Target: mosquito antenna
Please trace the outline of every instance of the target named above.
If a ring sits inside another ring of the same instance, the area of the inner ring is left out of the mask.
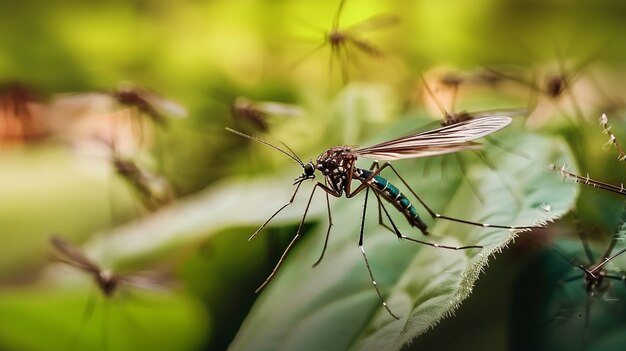
[[[426,81],[423,75],[424,74],[420,74],[420,77],[423,83],[425,88],[430,96],[437,106],[444,117],[446,120],[449,114],[448,113],[441,103],[436,98],[434,93]]]
[[[295,161],[303,167],[305,167],[303,163],[298,157],[291,154],[270,143],[263,140],[243,133],[229,128],[227,126],[226,130],[233,133],[248,139],[261,143],[274,149],[282,153]],[[293,152],[292,150],[288,148],[291,152]]]
[[[303,162],[291,148],[283,142],[281,141],[280,143],[286,148],[288,149],[298,162],[299,162],[302,166]]]

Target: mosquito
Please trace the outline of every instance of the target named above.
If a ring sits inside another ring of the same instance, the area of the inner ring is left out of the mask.
[[[412,189],[388,161],[411,158],[439,155],[477,148],[481,145],[472,141],[498,131],[511,123],[511,118],[506,116],[491,116],[464,121],[456,124],[395,139],[368,147],[336,146],[328,149],[319,155],[315,162],[311,161],[305,163],[288,147],[284,150],[261,139],[227,128],[227,130],[240,136],[263,144],[276,150],[289,157],[302,167],[303,173],[294,180],[295,189],[290,199],[251,235],[250,240],[254,238],[272,219],[293,202],[303,181],[315,179],[317,170],[323,176],[324,182],[316,182],[311,192],[297,231],[285,250],[271,273],[256,291],[257,293],[269,283],[278,271],[288,253],[300,237],[305,220],[315,191],[319,189],[325,191],[329,224],[322,252],[314,267],[320,263],[326,250],[332,224],[329,196],[351,198],[365,190],[365,202],[361,221],[358,244],[372,283],[383,306],[393,318],[400,319],[387,305],[374,278],[364,247],[364,226],[368,195],[371,189],[378,201],[380,207],[391,224],[391,228],[384,223],[379,211],[379,223],[392,231],[398,238],[437,248],[454,250],[471,249],[482,249],[481,245],[457,246],[448,246],[415,239],[402,234],[392,219],[381,198],[401,213],[412,227],[416,227],[425,235],[429,234],[427,225],[420,217],[411,201],[395,186],[381,175],[382,170],[390,168],[408,190],[426,210],[433,219],[444,219],[486,228],[499,228],[513,230],[523,230],[535,228],[531,227],[500,225],[476,222],[442,215],[431,209]],[[359,156],[375,160],[369,169],[357,168],[356,163]],[[353,180],[361,183],[355,188],[351,187]],[[379,160],[386,161],[381,165],[377,164]]]
[[[372,58],[385,58],[385,53],[374,45],[359,36],[359,32],[369,31],[381,29],[397,24],[399,20],[396,16],[386,15],[380,15],[374,16],[345,28],[341,29],[339,22],[346,0],[341,0],[332,22],[330,30],[324,32],[324,38],[322,43],[308,54],[305,58],[313,54],[327,45],[330,46],[331,53],[329,66],[332,73],[333,59],[339,63],[343,83],[347,84],[349,80],[348,67],[348,61],[350,57],[349,47],[352,47]]]
[[[51,259],[56,262],[60,262],[75,268],[91,276],[96,286],[107,302],[115,297],[123,286],[133,286],[155,290],[163,289],[162,277],[151,277],[146,274],[142,275],[129,275],[117,273],[102,268],[90,259],[78,248],[61,237],[53,234],[50,238],[50,242],[55,252]],[[88,301],[83,314],[83,322],[80,327],[82,328],[94,312],[95,304],[94,296],[91,295]],[[126,310],[121,309],[126,318],[133,322],[133,320]],[[79,329],[76,337],[81,334]],[[74,338],[73,342],[79,341]]]
[[[612,281],[626,282],[626,275],[621,272],[615,273],[606,269],[606,265],[612,260],[626,252],[626,247],[614,253],[618,242],[623,241],[626,234],[626,211],[623,211],[621,220],[608,246],[600,258],[595,258],[586,237],[579,230],[579,234],[588,263],[576,259],[572,260],[567,260],[576,268],[583,272],[566,278],[559,282],[561,286],[568,283],[582,280],[587,296],[585,303],[584,317],[583,326],[584,330],[583,339],[583,349],[586,349],[589,342],[589,335],[590,313],[592,300],[596,295],[601,294],[606,295],[612,285]],[[565,258],[563,254],[557,250],[558,253]]]
[[[446,109],[440,101],[435,97],[435,92],[429,85],[423,75],[420,75],[422,82],[427,93],[440,111],[443,118],[441,122],[441,126],[448,126],[473,119],[477,118],[502,115],[513,117],[517,115],[522,115],[526,113],[527,109],[508,109],[485,111],[470,112],[464,111],[458,112],[454,112],[459,87],[464,81],[453,79],[454,77],[441,82],[452,89],[451,105],[450,109]],[[468,178],[465,176],[466,172],[466,168],[465,163],[459,153],[454,155],[464,177],[472,191],[481,203],[485,202]],[[529,159],[528,155],[522,153],[504,145],[495,139],[485,135],[485,140],[497,147],[524,158]],[[488,159],[484,152],[480,151],[475,151],[480,160],[488,166],[491,171],[495,172],[497,167]]]
[[[594,52],[590,55],[579,60],[573,64],[569,65],[565,64],[563,56],[559,47],[555,45],[554,49],[556,58],[556,68],[552,70],[542,70],[542,72],[536,72],[531,75],[530,79],[519,74],[488,68],[487,70],[504,78],[532,89],[531,100],[537,108],[536,94],[545,97],[556,106],[561,106],[565,98],[569,99],[578,120],[584,121],[584,114],[573,91],[576,84],[581,78],[585,70],[594,62],[597,57],[598,51]],[[535,56],[528,47],[526,51],[531,52],[532,56]]]
[[[29,88],[17,82],[12,82],[0,86],[0,143],[25,142],[39,140],[48,136],[49,132],[41,115],[42,106],[40,101],[34,92]]]
[[[125,181],[129,187],[133,189],[145,209],[151,211],[155,211],[164,206],[169,204],[175,200],[175,193],[171,183],[165,176],[152,171],[141,165],[131,158],[122,154],[118,149],[114,141],[100,138],[94,138],[106,147],[111,166],[113,167],[117,175]]]
[[[95,134],[114,140],[121,145],[131,144],[133,149],[142,148],[147,135],[151,135],[153,124],[164,128],[171,117],[183,119],[188,115],[184,107],[170,99],[150,90],[126,83],[121,83],[117,88],[109,91],[98,91],[83,93],[60,94],[54,98],[48,109],[49,119],[54,120],[59,133],[67,133],[67,129],[77,125],[82,125],[90,137]]]
[[[231,113],[236,120],[246,120],[257,129],[263,132],[267,132],[269,129],[269,125],[267,120],[269,116],[301,117],[304,113],[303,109],[296,105],[270,101],[257,101],[242,97],[237,97],[231,104]]]

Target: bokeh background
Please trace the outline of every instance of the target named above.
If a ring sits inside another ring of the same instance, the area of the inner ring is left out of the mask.
[[[221,350],[228,347],[258,296],[253,292],[268,274],[292,236],[301,212],[296,209],[251,242],[245,240],[266,217],[254,209],[279,206],[290,196],[290,182],[301,170],[281,155],[224,131],[230,126],[269,140],[285,142],[306,161],[333,144],[356,144],[372,138],[413,110],[438,121],[440,115],[423,91],[420,73],[433,82],[445,72],[478,72],[482,66],[523,73],[527,82],[543,79],[539,72],[564,70],[572,80],[573,95],[559,101],[547,99],[527,85],[506,81],[500,85],[476,84],[460,90],[455,109],[482,110],[523,106],[532,112],[522,127],[569,141],[581,173],[617,185],[623,181],[624,167],[596,120],[606,111],[618,139],[626,141],[623,117],[626,52],[622,37],[626,30],[626,4],[619,1],[395,1],[347,0],[340,19],[341,28],[378,14],[396,15],[398,24],[385,28],[355,33],[385,53],[385,58],[375,58],[353,47],[348,60],[349,85],[342,81],[340,63],[332,63],[329,47],[313,52],[323,41],[337,11],[338,1],[52,1],[25,1],[0,3],[0,83],[4,96],[18,87],[27,93],[30,118],[17,126],[8,122],[11,108],[3,109],[0,146],[0,350],[42,350],[89,349]],[[605,194],[593,189],[581,189],[576,211],[546,233],[523,236],[489,266],[470,297],[455,314],[405,348],[424,349],[582,349],[584,290],[579,282],[568,285],[566,295],[558,288],[560,279],[572,274],[572,266],[554,250],[553,242],[568,255],[584,258],[573,221],[577,219],[600,253],[616,229],[622,207],[620,195]],[[130,152],[141,165],[167,177],[177,197],[171,217],[159,225],[183,228],[184,239],[157,240],[156,249],[132,251],[152,246],[150,227],[140,225],[156,215],[145,209],[136,192],[114,170],[107,154],[91,140],[93,135],[116,127],[109,122],[120,108],[92,113],[90,109],[97,98],[82,94],[109,92],[125,81],[156,92],[187,108],[187,118],[168,120],[165,126],[132,122],[122,126],[134,143]],[[91,258],[120,272],[165,271],[161,291],[131,289],[113,299],[102,299],[89,277],[50,262],[49,236],[55,233],[84,248]],[[592,349],[623,349],[626,343],[625,285],[620,282],[605,296],[595,298],[590,319]],[[276,101],[296,105],[304,111],[299,117],[275,116],[268,118],[269,131],[260,133],[251,123],[233,118],[230,105],[239,95],[258,101]],[[133,246],[120,248],[105,238],[120,228],[141,234]],[[343,110],[355,97],[369,101],[368,108],[349,119]],[[84,313],[89,301],[97,301],[92,312]]]

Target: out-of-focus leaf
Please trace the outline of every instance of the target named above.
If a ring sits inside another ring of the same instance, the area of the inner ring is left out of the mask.
[[[106,300],[94,289],[82,287],[72,290],[44,287],[36,291],[4,290],[0,296],[0,312],[4,317],[0,319],[0,337],[3,347],[15,350],[28,350],[39,351],[72,349],[81,350],[128,350],[149,349],[170,350],[168,349],[187,350],[195,349],[206,339],[208,325],[205,315],[200,312],[198,301],[179,293],[156,293],[136,292],[115,296],[111,299]],[[85,317],[85,310],[89,298],[93,298],[95,308],[91,314]]]
[[[175,205],[164,208],[151,216],[139,220],[100,237],[86,247],[93,256],[104,253],[111,262],[131,260],[160,251],[166,248],[178,247],[205,240],[224,229],[235,226],[247,226],[260,225],[283,204],[288,201],[294,190],[291,184],[294,178],[302,172],[299,166],[289,165],[293,176],[252,180],[234,180],[217,185],[206,191],[179,201]],[[274,223],[291,223],[302,217],[302,206],[306,200],[303,192],[294,204],[289,206],[276,217]],[[310,209],[310,218],[315,218],[323,209],[323,203],[314,203]],[[241,235],[241,244],[246,244],[250,231]],[[144,240],[147,236],[151,240]]]
[[[357,199],[338,201],[333,211],[334,228],[325,260],[315,270],[310,267],[319,254],[326,229],[324,225],[289,256],[282,270],[257,302],[231,346],[231,350],[287,350],[291,349],[332,350],[358,349],[362,350],[399,349],[452,313],[470,293],[475,282],[491,255],[503,249],[516,236],[508,230],[476,227],[440,220],[432,229],[433,237],[426,240],[453,245],[481,244],[485,248],[480,250],[451,251],[395,240],[393,234],[375,224],[376,217],[375,198],[370,195],[369,218],[365,226],[365,248],[377,281],[392,311],[401,317],[396,321],[384,310],[373,289],[357,246],[359,226],[363,202],[362,196]],[[577,194],[576,187],[547,170],[550,163],[575,163],[562,141],[529,134],[522,134],[502,141],[529,155],[530,159],[521,158],[501,149],[490,148],[488,155],[499,169],[494,172],[485,167],[471,167],[467,176],[484,200],[479,202],[466,181],[456,181],[446,194],[438,188],[443,179],[441,172],[422,173],[426,160],[398,162],[399,170],[425,201],[447,215],[495,224],[524,225],[540,225],[559,217],[572,207]],[[406,235],[420,235],[414,231],[401,226]],[[400,130],[406,131],[407,122],[403,122]],[[399,186],[399,180],[389,177]],[[395,217],[398,224],[403,219]]]

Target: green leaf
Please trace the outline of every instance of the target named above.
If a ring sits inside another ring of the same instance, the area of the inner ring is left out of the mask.
[[[474,283],[492,255],[500,251],[514,239],[515,234],[505,229],[483,228],[442,220],[436,221],[431,230],[433,236],[424,240],[452,245],[484,245],[482,250],[475,249],[455,251],[439,249],[394,239],[394,235],[377,224],[375,197],[369,196],[369,212],[365,226],[365,247],[375,278],[389,306],[401,319],[396,321],[387,313],[376,296],[357,245],[364,193],[355,198],[332,201],[334,226],[324,261],[314,269],[310,268],[321,252],[326,225],[321,225],[290,254],[280,272],[262,294],[231,345],[231,350],[338,350],[353,349],[362,350],[399,349],[452,313],[471,292]],[[445,179],[444,168],[431,167],[437,158],[396,162],[400,173],[422,198],[434,209],[446,215],[487,223],[523,226],[546,224],[567,212],[573,205],[578,192],[575,185],[563,181],[558,174],[547,170],[551,163],[573,165],[574,161],[564,143],[557,139],[522,133],[517,135],[507,134],[498,141],[528,155],[527,159],[495,147],[488,148],[489,160],[498,167],[496,172],[476,162],[469,165],[467,155],[463,156],[467,178],[462,180],[458,175]],[[419,126],[416,120],[405,120],[391,132],[382,134],[389,136],[406,134],[408,125]],[[393,218],[405,235],[420,237],[419,232],[405,225],[400,215]],[[387,175],[404,193],[409,191],[389,171]],[[470,183],[482,199],[482,203],[469,185]],[[324,202],[319,194],[314,202]],[[454,160],[454,155],[446,158]]]

